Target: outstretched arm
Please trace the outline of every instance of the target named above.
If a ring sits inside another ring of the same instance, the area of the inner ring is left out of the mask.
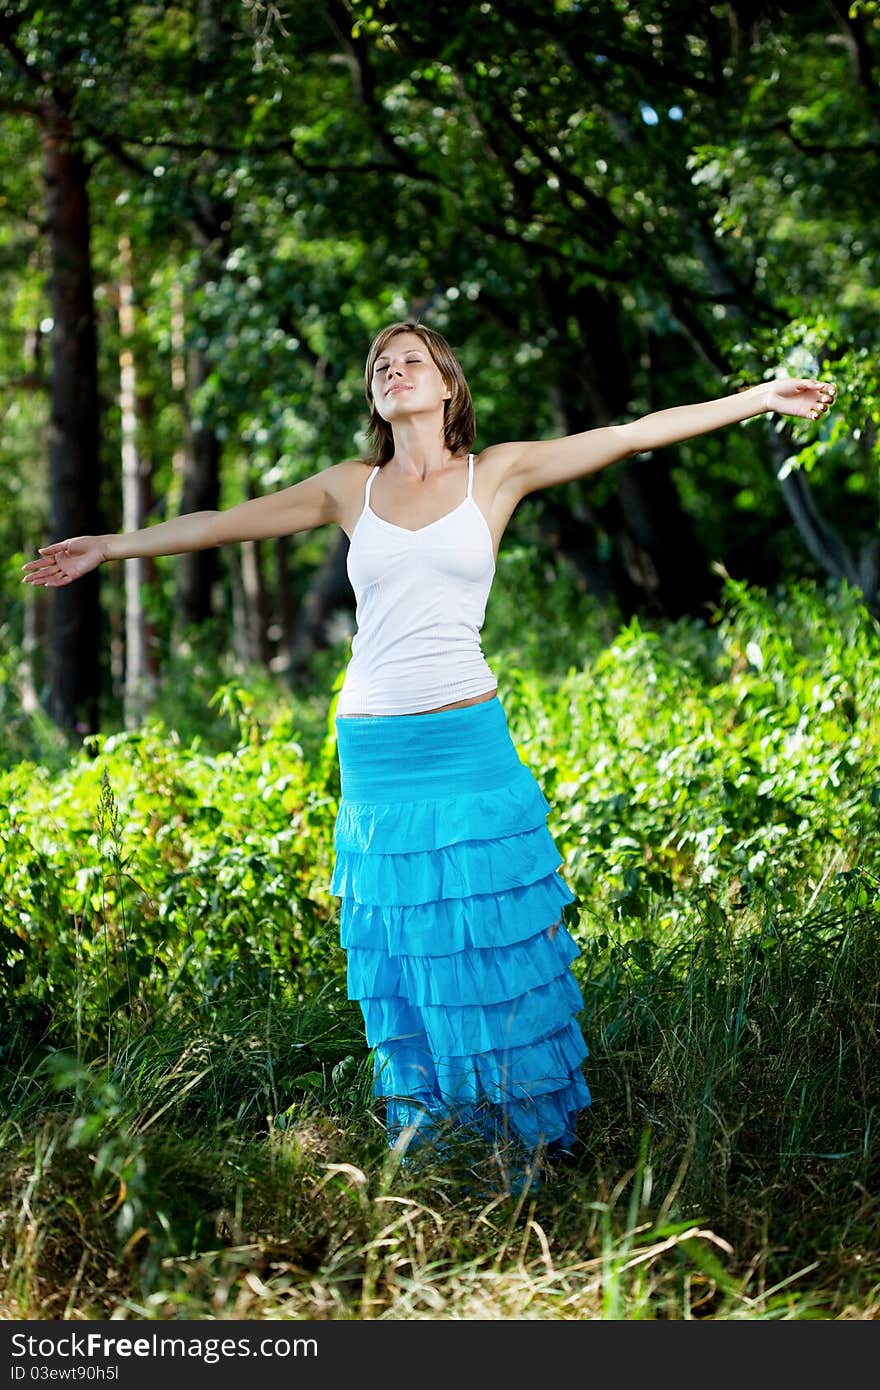
[[[264,539],[301,532],[338,519],[336,471],[345,465],[337,465],[278,492],[249,500],[224,510],[193,512],[129,533],[74,537],[40,548],[39,558],[23,565],[23,582],[50,588],[61,587],[81,577],[107,560],[163,556],[211,548],[232,542]]]
[[[497,450],[505,452],[505,483],[519,497],[538,489],[574,480],[630,456],[668,446],[768,412],[816,420],[832,405],[837,391],[834,384],[798,378],[781,378],[717,399],[660,410],[621,425],[603,427],[556,439],[498,445]]]

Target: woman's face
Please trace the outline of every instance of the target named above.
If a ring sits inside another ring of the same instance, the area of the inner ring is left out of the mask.
[[[406,332],[397,334],[386,343],[374,362],[371,380],[371,388],[374,404],[380,416],[391,423],[414,415],[439,411],[442,415],[444,401],[450,398],[451,392],[426,345],[418,335]]]

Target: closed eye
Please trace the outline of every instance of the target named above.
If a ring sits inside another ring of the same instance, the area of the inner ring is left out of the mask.
[[[406,365],[418,365],[423,363],[424,359],[417,357],[412,357],[405,359]],[[375,374],[379,374],[383,371],[386,371],[388,367],[388,363],[384,363],[375,365],[374,370]]]

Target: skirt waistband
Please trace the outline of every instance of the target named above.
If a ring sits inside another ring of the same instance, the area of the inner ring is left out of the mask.
[[[510,736],[503,707],[498,698],[461,708],[425,714],[337,718],[335,722],[343,799],[351,800],[382,801],[436,798],[508,785],[522,765]]]

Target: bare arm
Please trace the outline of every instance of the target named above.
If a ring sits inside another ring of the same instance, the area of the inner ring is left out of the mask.
[[[833,384],[797,378],[785,378],[759,384],[740,392],[716,399],[657,411],[622,425],[603,427],[556,439],[498,445],[498,451],[505,451],[505,489],[518,498],[540,488],[574,480],[630,456],[660,448],[737,423],[768,411],[817,420],[832,404],[837,390]]]
[[[128,533],[76,537],[40,548],[39,559],[23,565],[23,582],[48,587],[60,587],[84,575],[104,561],[170,555],[216,547],[227,543],[258,540],[305,531],[338,520],[343,474],[351,466],[342,463],[276,493],[242,502],[228,509],[192,512]]]

